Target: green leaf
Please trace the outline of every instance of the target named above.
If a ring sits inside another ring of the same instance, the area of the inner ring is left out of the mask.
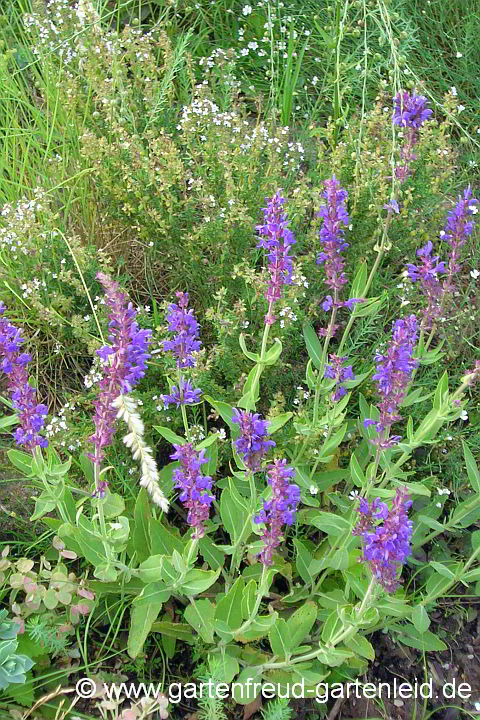
[[[10,449],[7,453],[9,459],[12,464],[26,476],[29,477],[32,475],[32,466],[33,458],[31,454],[28,454],[15,449]]]
[[[330,648],[320,646],[317,658],[322,663],[330,667],[338,667],[344,663],[354,655],[353,651],[347,648],[340,647]]]
[[[137,497],[134,512],[134,518],[133,545],[139,560],[141,561],[147,558],[151,553],[151,547],[149,529],[149,523],[152,517],[148,495],[146,489],[142,487]]]
[[[217,571],[194,569],[190,570],[186,575],[185,579],[181,585],[181,591],[187,596],[200,594],[212,586],[217,579],[221,571],[221,567]]]
[[[125,509],[125,504],[124,500],[122,496],[116,493],[108,493],[103,506],[104,510],[104,514],[105,518],[113,518],[118,516],[122,514]]]
[[[156,554],[149,557],[141,563],[137,571],[139,578],[145,583],[151,583],[160,581],[163,576],[163,561],[165,556]]]
[[[355,304],[354,310],[352,311],[352,315],[356,318],[374,315],[378,312],[385,301],[385,295],[381,297],[373,297],[368,299],[362,303]]]
[[[187,621],[195,630],[206,643],[214,643],[214,637],[213,622],[215,611],[215,606],[206,598],[204,599],[198,599],[190,603],[185,610],[184,616]]]
[[[235,640],[243,642],[251,642],[266,636],[278,618],[278,613],[275,612],[271,614],[262,616],[257,615],[256,617],[248,629],[242,633],[235,636]]]
[[[155,430],[161,434],[166,440],[172,444],[184,445],[186,442],[185,438],[182,437],[173,432],[170,428],[161,426],[153,426]]]
[[[324,532],[334,537],[340,537],[346,532],[350,532],[351,528],[350,522],[344,518],[334,513],[312,510],[306,511],[306,516],[299,514],[299,520],[305,524],[313,525]]]
[[[277,416],[272,419],[268,419],[267,432],[269,436],[274,434],[278,430],[286,424],[293,416],[293,412],[285,412]]]
[[[360,265],[355,275],[349,295],[352,298],[363,298],[367,282],[367,264],[364,260]]]
[[[339,630],[341,630],[344,624],[336,608],[328,615],[328,616],[324,623],[321,636],[322,640],[325,644],[328,644],[332,638],[336,635]]]
[[[287,620],[287,629],[288,633],[290,650],[294,650],[303,640],[310,631],[315,623],[317,618],[317,605],[312,601],[307,601],[304,605],[300,606]]]
[[[79,458],[79,463],[83,472],[85,478],[91,486],[94,484],[94,465],[91,459],[87,457],[86,453],[82,453]]]
[[[471,451],[464,441],[462,440],[464,455],[466,463],[468,477],[470,481],[472,487],[475,493],[480,494],[480,473],[473,455]]]
[[[249,704],[260,694],[261,690],[262,673],[261,668],[253,667],[243,669],[234,684],[232,696],[238,704],[247,705]]]
[[[245,586],[245,582],[243,577],[239,577],[230,589],[228,593],[217,603],[215,614],[215,619],[223,622],[232,630],[238,629],[242,623],[242,598]]]
[[[430,561],[429,566],[433,567],[439,574],[447,578],[451,579],[455,579],[458,575],[459,563],[452,565],[453,569],[457,571],[457,573],[455,572],[444,564],[439,562],[434,561]]]
[[[5,430],[14,425],[16,425],[19,423],[19,419],[17,415],[9,415],[11,416],[7,416],[0,419],[0,430]]]
[[[375,660],[375,652],[373,647],[371,643],[362,635],[357,634],[345,641],[346,646],[352,650],[358,655],[371,661]]]
[[[33,514],[30,518],[31,522],[35,521],[41,518],[46,514],[52,511],[56,508],[56,502],[50,499],[50,495],[44,490],[39,497],[35,498],[35,509]]]
[[[184,623],[177,623],[166,621],[157,621],[153,623],[151,630],[180,640],[192,644],[194,643],[193,631],[191,625]]]
[[[130,626],[127,644],[127,650],[128,654],[132,659],[136,658],[141,651],[154,622],[157,618],[162,606],[162,602],[150,602],[149,604],[133,605],[130,618]]]
[[[448,374],[446,370],[438,382],[435,394],[433,404],[433,408],[436,410],[440,410],[445,401],[448,394]]]
[[[223,567],[225,557],[225,553],[220,548],[215,545],[209,536],[206,535],[199,540],[199,551],[200,553],[213,570]]]
[[[323,352],[322,346],[314,329],[309,322],[305,322],[303,326],[303,332],[308,354],[317,370],[323,370],[322,356]]]
[[[224,526],[231,538],[232,545],[239,540],[247,518],[247,514],[243,506],[237,500],[232,492],[229,488],[225,488],[222,492],[220,502],[220,515]]]
[[[362,488],[366,486],[366,478],[354,451],[351,456],[350,463],[350,471],[352,480],[356,486]]]
[[[257,584],[255,580],[251,579],[246,585],[242,599],[242,616],[244,620],[248,619],[254,611],[257,591]]]
[[[290,645],[289,634],[286,620],[282,618],[278,618],[275,624],[270,631],[268,637],[272,651],[278,658],[285,658],[290,652]]]
[[[403,632],[397,635],[398,641],[408,646],[424,652],[433,651],[442,651],[448,649],[447,645],[431,631],[420,632],[412,625],[408,625]]]
[[[252,353],[247,350],[245,342],[245,337],[244,333],[241,333],[239,337],[239,343],[242,350],[242,351],[246,357],[256,363],[260,363],[260,355],[257,353]]]
[[[151,553],[157,555],[166,555],[171,556],[175,550],[181,554],[183,554],[185,548],[185,544],[183,540],[167,528],[160,520],[150,517],[149,520],[149,536],[151,540]]]
[[[428,630],[430,624],[430,620],[428,614],[423,605],[416,605],[412,610],[412,621],[416,629],[419,633],[423,633]]]
[[[230,684],[239,672],[239,664],[237,659],[225,653],[220,658],[216,655],[215,662],[215,675],[219,682],[221,682]]]
[[[268,351],[265,355],[262,364],[271,365],[275,364],[279,357],[282,351],[282,344],[280,338],[275,338],[275,343]]]
[[[161,604],[169,600],[171,593],[170,589],[161,581],[156,582],[151,582],[144,586],[140,593],[133,601],[134,605],[142,606],[152,604]]]
[[[418,515],[418,521],[431,529],[436,530],[443,530],[444,528],[443,524],[432,518],[423,514]]]
[[[233,406],[230,405],[222,401],[215,400],[208,395],[205,395],[204,398],[220,415],[229,427],[232,433],[232,437],[234,440],[238,436],[240,432],[238,424],[232,423]]]
[[[110,559],[106,554],[106,550],[102,541],[92,530],[91,525],[84,516],[80,516],[78,520],[78,527],[71,526],[71,531],[67,534],[71,534],[78,543],[82,551],[83,556],[94,566],[100,566]],[[65,524],[60,530],[64,531]]]

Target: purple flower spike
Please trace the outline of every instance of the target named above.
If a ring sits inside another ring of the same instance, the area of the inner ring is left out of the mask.
[[[25,341],[22,335],[22,330],[17,328],[8,321],[3,315],[6,308],[4,304],[0,301],[0,347],[1,369],[8,375],[8,388],[11,393],[13,407],[17,412],[20,424],[15,433],[16,444],[32,451],[36,446],[47,447],[48,441],[38,433],[44,426],[45,417],[48,413],[47,405],[36,403],[36,390],[29,385],[26,366],[31,360],[31,356],[27,353],[20,352],[21,346]]]
[[[294,468],[287,466],[285,459],[277,460],[267,468],[267,480],[272,489],[272,498],[268,502],[264,501],[264,506],[260,513],[254,518],[255,524],[265,523],[267,527],[262,536],[265,546],[259,556],[262,563],[266,566],[270,566],[273,562],[273,551],[282,543],[282,526],[294,524],[297,506],[300,501],[300,489],[297,485],[289,483],[289,479],[294,478],[296,474]]]
[[[393,325],[393,331],[392,338],[384,355],[377,352],[375,358],[377,364],[376,373],[372,378],[377,381],[378,391],[382,398],[379,405],[380,415],[379,422],[366,418],[363,426],[375,425],[377,432],[381,432],[397,421],[401,420],[401,416],[397,414],[397,410],[403,399],[413,371],[419,363],[412,358],[414,348],[416,341],[417,323],[415,315],[411,315],[405,318],[397,320]],[[372,441],[381,448],[391,447],[401,438],[395,435],[395,443],[393,437],[386,441],[382,438]]]
[[[208,520],[210,507],[215,498],[210,492],[212,485],[212,478],[201,474],[200,467],[209,461],[204,457],[205,449],[197,453],[191,442],[182,446],[174,444],[176,452],[171,455],[171,459],[180,461],[181,468],[175,470],[173,476],[175,487],[181,489],[180,500],[189,510],[187,520],[190,526],[194,528],[193,539],[203,538],[205,532],[204,524]]]
[[[169,405],[175,403],[177,408],[181,405],[190,405],[198,402],[203,391],[200,389],[193,389],[191,382],[187,380],[186,382],[182,379],[180,383],[180,390],[175,386],[172,387],[171,395],[160,395],[164,403],[164,408],[167,409]]]
[[[285,202],[279,191],[270,200],[266,198],[267,207],[263,208],[265,224],[256,226],[257,231],[264,236],[257,245],[270,251],[268,256],[270,279],[265,296],[270,305],[282,297],[282,286],[292,284],[293,259],[289,254],[291,247],[296,241],[294,235],[287,226],[287,215],[282,212],[282,207]],[[265,323],[271,325],[276,319],[270,309],[265,318]]]
[[[400,126],[414,128],[416,129],[422,126],[427,119],[432,115],[432,110],[426,107],[427,101],[427,97],[416,95],[414,92],[411,96],[408,91],[402,93],[398,93],[394,99],[395,105],[393,117],[393,124]]]
[[[348,226],[349,220],[345,204],[348,194],[341,186],[335,175],[331,179],[324,182],[325,190],[322,196],[327,200],[327,204],[320,207],[317,217],[323,218],[324,222],[320,234],[320,239],[323,244],[323,251],[317,255],[316,264],[325,263],[326,283],[332,290],[338,291],[347,282],[344,271],[344,260],[340,253],[349,246],[344,240],[344,227]]]
[[[347,391],[342,384],[343,383],[349,380],[354,380],[355,376],[352,370],[352,366],[342,367],[343,364],[347,358],[345,357],[340,357],[334,354],[330,354],[330,365],[325,365],[324,376],[325,378],[334,379],[336,382],[336,389],[332,396],[333,402],[336,402],[346,395]]]
[[[387,505],[377,498],[370,504],[362,497],[358,510],[360,516],[356,526],[353,531],[353,535],[362,537],[364,549],[363,560],[368,563],[374,576],[387,592],[394,592],[401,583],[397,578],[398,567],[404,564],[411,553],[411,540],[413,528],[413,524],[408,518],[408,510],[412,504],[406,487],[396,489],[396,494],[392,502],[392,507],[389,512]],[[380,525],[379,520],[383,521]]]
[[[172,341],[164,341],[162,349],[166,352],[171,350],[177,359],[177,368],[196,367],[196,361],[193,357],[192,353],[200,350],[202,342],[198,340],[199,332],[199,326],[194,314],[193,308],[187,311],[188,301],[188,292],[177,292],[176,295],[179,299],[178,305],[173,303],[169,305],[167,317],[168,323],[168,331],[176,333]]]
[[[232,415],[232,422],[240,426],[241,436],[235,440],[236,451],[243,457],[243,461],[248,469],[255,471],[260,470],[261,462],[270,447],[275,447],[276,443],[271,440],[262,439],[267,436],[267,421],[261,419],[259,414],[254,414],[245,410],[238,410],[234,407]]]
[[[104,288],[107,304],[110,309],[109,320],[109,339],[111,347],[105,346],[96,352],[106,363],[103,368],[103,377],[100,383],[101,392],[94,404],[96,411],[94,419],[96,431],[89,439],[95,447],[95,454],[89,453],[88,457],[97,465],[104,459],[104,448],[110,444],[116,431],[116,419],[117,411],[111,404],[119,395],[129,393],[145,374],[146,361],[150,356],[147,351],[151,336],[151,330],[140,330],[136,321],[136,313],[131,302],[127,302],[127,297],[120,290],[118,284],[107,275],[100,272],[96,276]]]
[[[431,257],[433,247],[432,242],[428,241],[426,245],[417,251],[417,256],[421,259],[422,265],[407,264],[408,275],[412,282],[420,281],[420,285],[422,293],[427,299],[428,303],[422,320],[422,326],[426,328],[430,328],[433,321],[440,317],[442,310],[442,300],[445,291],[437,275],[445,273],[445,264],[443,261],[439,262],[439,256]]]

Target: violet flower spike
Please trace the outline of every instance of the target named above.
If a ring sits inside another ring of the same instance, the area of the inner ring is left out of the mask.
[[[432,114],[432,110],[426,107],[427,101],[426,97],[405,91],[404,93],[399,92],[393,100],[394,101],[393,124],[405,128],[405,141],[400,153],[402,159],[404,164],[395,168],[395,177],[401,184],[407,179],[410,174],[410,163],[416,159],[413,149],[418,139],[418,129],[429,119]]]
[[[96,431],[89,439],[96,451],[87,455],[98,468],[104,457],[104,448],[110,444],[116,431],[116,419],[117,411],[112,403],[119,395],[129,393],[145,374],[146,361],[150,356],[147,351],[151,336],[151,330],[139,330],[136,320],[136,313],[131,302],[127,302],[127,297],[120,290],[118,284],[107,275],[100,272],[96,276],[104,288],[107,304],[110,308],[109,321],[109,339],[111,347],[105,346],[96,352],[105,362],[102,379],[99,383],[101,390],[94,404],[96,410],[94,420]],[[104,481],[101,488],[97,483],[96,494],[102,496],[107,488]]]
[[[46,405],[36,403],[36,391],[28,382],[28,374],[26,367],[31,360],[31,355],[21,352],[21,345],[26,341],[22,336],[22,330],[10,323],[3,315],[6,308],[3,302],[0,302],[0,350],[1,365],[0,369],[8,375],[8,388],[11,394],[13,408],[17,412],[20,424],[15,433],[16,444],[24,447],[32,452],[36,446],[48,447],[48,440],[38,433],[43,428],[48,409]]]
[[[324,182],[324,191],[323,196],[327,201],[326,205],[321,206],[316,216],[324,219],[323,226],[319,233],[323,246],[323,251],[317,255],[316,264],[325,263],[326,283],[332,290],[339,291],[347,281],[344,272],[344,260],[340,253],[349,246],[344,240],[345,232],[344,228],[348,227],[349,219],[345,204],[348,194],[346,190],[341,187],[334,174],[331,179]]]
[[[265,324],[272,325],[276,318],[272,313],[272,304],[282,298],[282,286],[292,284],[293,259],[289,254],[292,245],[296,242],[294,234],[289,230],[287,216],[281,211],[285,201],[278,189],[276,194],[271,199],[265,198],[268,207],[263,208],[265,224],[256,226],[257,231],[264,236],[256,246],[269,249],[268,262],[268,268],[270,275],[270,280],[264,296],[269,304],[269,310],[265,318]]]
[[[459,196],[456,206],[448,215],[444,229],[440,234],[441,239],[448,241],[451,249],[449,255],[447,277],[444,282],[444,291],[451,293],[455,290],[455,285],[453,281],[453,276],[459,272],[461,268],[461,264],[459,262],[460,248],[473,231],[476,223],[471,219],[478,211],[478,199],[473,197],[471,187],[469,186],[463,191],[463,197]]]
[[[427,329],[431,328],[433,321],[437,320],[441,315],[442,311],[442,300],[446,291],[440,282],[438,275],[445,273],[445,263],[439,260],[439,256],[431,257],[433,247],[432,242],[428,241],[425,246],[418,250],[416,254],[421,259],[422,265],[407,264],[408,277],[414,282],[420,281],[421,292],[427,299],[427,306],[423,312],[422,327]]]
[[[349,380],[354,380],[355,376],[352,370],[352,366],[341,367],[347,358],[338,356],[335,354],[329,354],[330,364],[325,366],[324,374],[324,378],[335,379],[335,391],[332,395],[332,401],[337,402],[346,395],[347,390],[342,383],[343,383]]]
[[[416,318],[414,314],[394,322],[392,337],[385,354],[376,353],[377,371],[372,378],[377,381],[377,389],[382,399],[379,405],[380,417],[378,421],[367,418],[364,421],[364,428],[374,425],[378,433],[382,433],[381,437],[371,441],[383,449],[394,446],[401,436],[395,436],[385,440],[383,436],[383,431],[402,418],[396,412],[403,399],[413,371],[418,365],[418,361],[413,359],[413,350],[416,342],[417,324]]]
[[[259,470],[261,465],[262,460],[267,453],[270,447],[275,447],[276,443],[272,440],[263,440],[267,435],[267,421],[263,420],[258,413],[252,414],[250,411],[233,409],[232,418],[232,422],[239,425],[241,434],[235,441],[236,452],[241,455],[244,463],[248,469],[254,472]]]
[[[268,501],[264,501],[264,507],[254,519],[256,524],[265,523],[267,527],[262,536],[265,546],[259,555],[261,561],[266,567],[273,564],[273,551],[282,543],[282,529],[283,525],[291,526],[295,520],[297,506],[300,501],[300,488],[295,484],[288,483],[290,479],[295,477],[296,472],[294,468],[287,466],[286,459],[273,461],[275,462],[267,467],[267,480],[272,489],[272,498]]]
[[[203,391],[200,389],[193,389],[191,382],[188,380],[184,382],[183,377],[180,381],[180,389],[175,386],[172,387],[170,395],[160,395],[164,403],[164,408],[168,409],[169,405],[175,403],[177,408],[181,405],[191,405],[199,402]]]
[[[195,317],[193,309],[187,311],[188,301],[188,292],[177,292],[176,295],[179,300],[178,305],[173,303],[169,305],[167,316],[169,332],[176,333],[173,340],[168,340],[163,342],[163,350],[166,352],[171,350],[177,361],[177,368],[182,369],[188,367],[196,367],[196,361],[193,356],[193,352],[198,352],[203,344],[198,339],[200,327]]]
[[[357,511],[360,515],[352,534],[363,538],[363,560],[368,563],[373,575],[381,586],[388,592],[394,592],[401,583],[397,578],[398,568],[405,563],[411,552],[411,540],[413,529],[413,524],[408,518],[408,510],[412,504],[407,488],[396,488],[396,494],[393,500],[391,509],[377,497],[371,504],[363,498],[360,499],[360,505]]]
[[[192,442],[184,445],[174,445],[176,452],[169,457],[174,460],[179,460],[181,468],[175,470],[173,476],[175,487],[181,489],[180,500],[188,510],[187,522],[194,530],[191,539],[201,539],[205,533],[205,523],[208,519],[210,507],[215,497],[209,492],[212,488],[212,478],[201,474],[200,467],[209,461],[204,457],[205,449],[198,452],[194,449]]]

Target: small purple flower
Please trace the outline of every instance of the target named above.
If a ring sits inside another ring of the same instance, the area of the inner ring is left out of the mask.
[[[200,467],[209,461],[204,457],[205,449],[198,452],[194,449],[192,442],[184,445],[174,445],[176,452],[170,455],[171,459],[180,461],[181,468],[175,470],[173,476],[175,487],[181,489],[180,500],[189,511],[187,518],[189,525],[194,528],[193,539],[198,539],[203,537],[205,533],[205,523],[208,519],[210,507],[215,497],[209,492],[212,488],[212,478],[201,474]]]
[[[346,190],[341,187],[339,182],[334,175],[331,179],[325,181],[323,197],[327,200],[327,204],[320,207],[317,217],[324,218],[323,226],[320,232],[320,239],[323,244],[323,251],[317,255],[316,264],[325,263],[326,283],[331,289],[338,292],[347,281],[344,271],[344,261],[341,252],[347,248],[349,244],[344,241],[345,227],[348,227],[349,219],[345,204],[348,194]]]
[[[168,323],[168,331],[176,333],[172,341],[163,341],[163,350],[166,352],[171,350],[177,359],[177,368],[193,367],[197,364],[191,353],[200,351],[202,342],[198,340],[199,332],[199,326],[194,314],[193,308],[187,311],[188,301],[188,292],[177,292],[176,295],[179,300],[178,305],[173,303],[169,305],[167,317]]]
[[[36,446],[47,447],[48,441],[38,433],[44,426],[45,417],[48,413],[47,405],[36,403],[36,391],[28,382],[28,374],[26,366],[31,360],[31,356],[27,353],[20,352],[21,346],[25,341],[22,335],[22,330],[17,328],[8,321],[3,315],[6,309],[4,303],[0,301],[0,347],[1,369],[8,375],[8,388],[11,393],[13,407],[17,412],[20,424],[15,433],[16,444],[32,451]]]
[[[167,409],[169,405],[175,403],[177,408],[181,405],[191,405],[198,402],[203,391],[199,389],[194,390],[190,381],[184,381],[183,378],[180,382],[180,390],[175,386],[173,386],[170,395],[160,395],[164,403],[164,408]]]
[[[397,578],[398,567],[404,564],[411,553],[411,540],[413,529],[413,524],[408,518],[408,511],[412,503],[409,497],[408,488],[396,488],[396,494],[392,502],[392,509],[388,511],[388,506],[377,498],[370,504],[364,498],[360,498],[360,505],[357,511],[360,515],[356,526],[353,531],[353,535],[362,537],[364,549],[363,560],[368,563],[374,576],[387,592],[394,592],[400,584]]]
[[[136,321],[136,313],[131,302],[127,302],[127,296],[120,291],[118,284],[107,275],[100,272],[96,276],[104,288],[107,304],[110,309],[109,318],[109,339],[111,347],[105,346],[96,352],[105,362],[103,369],[103,379],[99,382],[101,390],[94,404],[96,411],[94,419],[96,431],[89,439],[95,447],[95,454],[89,453],[88,457],[97,465],[104,459],[104,448],[110,444],[116,431],[116,419],[117,411],[111,404],[119,395],[129,393],[145,374],[146,361],[150,356],[147,351],[151,336],[151,330],[140,330]]]
[[[264,502],[264,507],[254,519],[256,524],[265,523],[267,527],[262,536],[265,546],[259,556],[264,566],[270,566],[273,562],[273,551],[282,543],[282,526],[294,524],[297,506],[300,501],[300,488],[295,484],[290,484],[289,480],[295,477],[295,469],[288,466],[285,459],[273,461],[275,462],[267,467],[267,481],[272,489],[272,499]]]
[[[336,382],[336,389],[332,396],[333,402],[338,402],[347,392],[346,388],[341,384],[349,380],[354,380],[355,376],[352,370],[352,366],[342,367],[343,364],[347,358],[338,356],[334,354],[330,354],[330,365],[325,365],[324,376],[325,378],[334,379]]]
[[[261,462],[270,447],[275,447],[276,443],[271,440],[262,439],[267,436],[267,421],[263,420],[258,413],[252,414],[250,411],[233,409],[232,418],[232,422],[240,426],[241,436],[235,440],[236,451],[242,456],[244,463],[249,470],[256,471],[260,469]]]
[[[385,204],[384,204],[383,208],[385,209],[390,213],[394,212],[394,213],[398,214],[400,213],[400,209],[398,203],[395,199],[392,199],[389,203]]]
[[[293,259],[289,254],[291,247],[296,241],[294,235],[287,226],[287,215],[282,212],[282,207],[285,202],[279,191],[270,200],[266,198],[267,207],[263,208],[265,224],[256,226],[257,231],[264,236],[256,246],[269,249],[268,261],[269,265],[270,280],[265,296],[270,306],[282,297],[282,286],[292,284]],[[271,325],[276,320],[269,306],[269,311],[265,318],[265,323]]]
[[[402,418],[397,414],[397,410],[403,399],[413,371],[418,365],[418,361],[414,360],[412,356],[416,341],[417,323],[415,315],[411,315],[405,318],[397,320],[393,325],[392,339],[389,344],[385,354],[376,353],[375,358],[377,365],[373,379],[377,381],[377,387],[382,399],[379,405],[380,419],[376,421],[368,418],[364,420],[364,427],[375,425],[377,432],[381,432]],[[380,443],[385,439],[383,437],[373,442]],[[392,446],[390,441],[388,446]]]
[[[427,97],[416,95],[415,91],[412,95],[407,91],[401,93],[399,92],[394,99],[395,107],[393,115],[393,124],[400,126],[414,128],[416,129],[422,126],[427,119],[432,115],[432,110],[426,107],[427,101]]]

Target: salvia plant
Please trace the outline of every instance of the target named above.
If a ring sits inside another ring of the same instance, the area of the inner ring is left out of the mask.
[[[411,562],[421,565],[417,551],[440,534],[468,527],[480,518],[480,474],[468,445],[463,450],[472,493],[447,512],[426,479],[417,479],[408,464],[415,449],[432,443],[443,426],[460,418],[467,405],[469,389],[480,379],[480,360],[463,377],[458,387],[451,388],[445,371],[433,393],[422,387],[423,368],[442,359],[441,346],[431,347],[439,318],[451,311],[463,250],[472,234],[478,202],[469,186],[449,213],[439,240],[448,245],[446,261],[433,254],[433,242],[420,249],[405,271],[425,297],[425,312],[395,318],[386,345],[372,351],[363,364],[349,354],[349,333],[359,319],[380,316],[386,297],[369,295],[375,274],[391,246],[387,233],[403,210],[395,192],[415,171],[414,147],[431,114],[424,97],[404,92],[394,98],[393,124],[403,129],[403,145],[392,178],[392,199],[385,205],[384,232],[375,247],[377,256],[369,274],[365,260],[351,274],[344,252],[350,243],[347,191],[334,174],[323,182],[317,264],[327,289],[320,301],[319,331],[305,321],[303,333],[308,358],[304,375],[312,399],[301,412],[283,411],[270,418],[261,414],[262,375],[274,373],[283,351],[281,339],[272,335],[279,320],[278,304],[294,277],[296,240],[289,226],[288,201],[279,188],[265,203],[263,222],[256,226],[258,247],[265,251],[263,335],[257,347],[248,347],[243,332],[238,341],[246,363],[246,379],[234,405],[195,386],[195,368],[202,345],[202,328],[187,291],[179,291],[165,313],[169,334],[159,350],[169,361],[168,391],[161,396],[165,407],[173,405],[181,411],[183,435],[159,424],[153,428],[170,444],[170,463],[159,469],[133,391],[148,370],[152,332],[139,327],[136,310],[116,281],[102,271],[98,275],[108,310],[108,343],[97,351],[101,374],[89,451],[79,459],[86,481],[80,489],[67,478],[72,460],[63,461],[41,433],[47,411],[27,377],[29,358],[20,328],[8,320],[8,308],[2,307],[0,350],[18,426],[14,437],[19,448],[8,451],[11,462],[41,487],[32,520],[44,519],[68,551],[85,560],[94,575],[88,590],[99,598],[121,591],[132,599],[128,645],[130,657],[138,657],[151,631],[195,645],[215,671],[215,680],[234,683],[233,696],[241,704],[252,701],[264,681],[283,689],[302,681],[307,696],[323,680],[360,674],[376,654],[368,635],[387,627],[404,644],[427,651],[446,649],[444,643],[429,630],[431,606],[457,584],[479,581],[480,532],[472,533],[472,549],[465,561],[431,562],[413,577]],[[133,511],[114,487],[107,452],[117,431],[141,468],[140,488]],[[189,418],[202,403],[222,420],[231,440],[231,463],[219,466],[220,431],[216,430],[196,441]],[[360,439],[345,468],[332,466],[350,427]],[[409,406],[429,401],[431,408],[419,423],[407,416]],[[375,390],[370,403],[356,388],[370,377]],[[167,602],[175,604],[175,618],[161,612]],[[284,707],[274,717],[288,717]]]

